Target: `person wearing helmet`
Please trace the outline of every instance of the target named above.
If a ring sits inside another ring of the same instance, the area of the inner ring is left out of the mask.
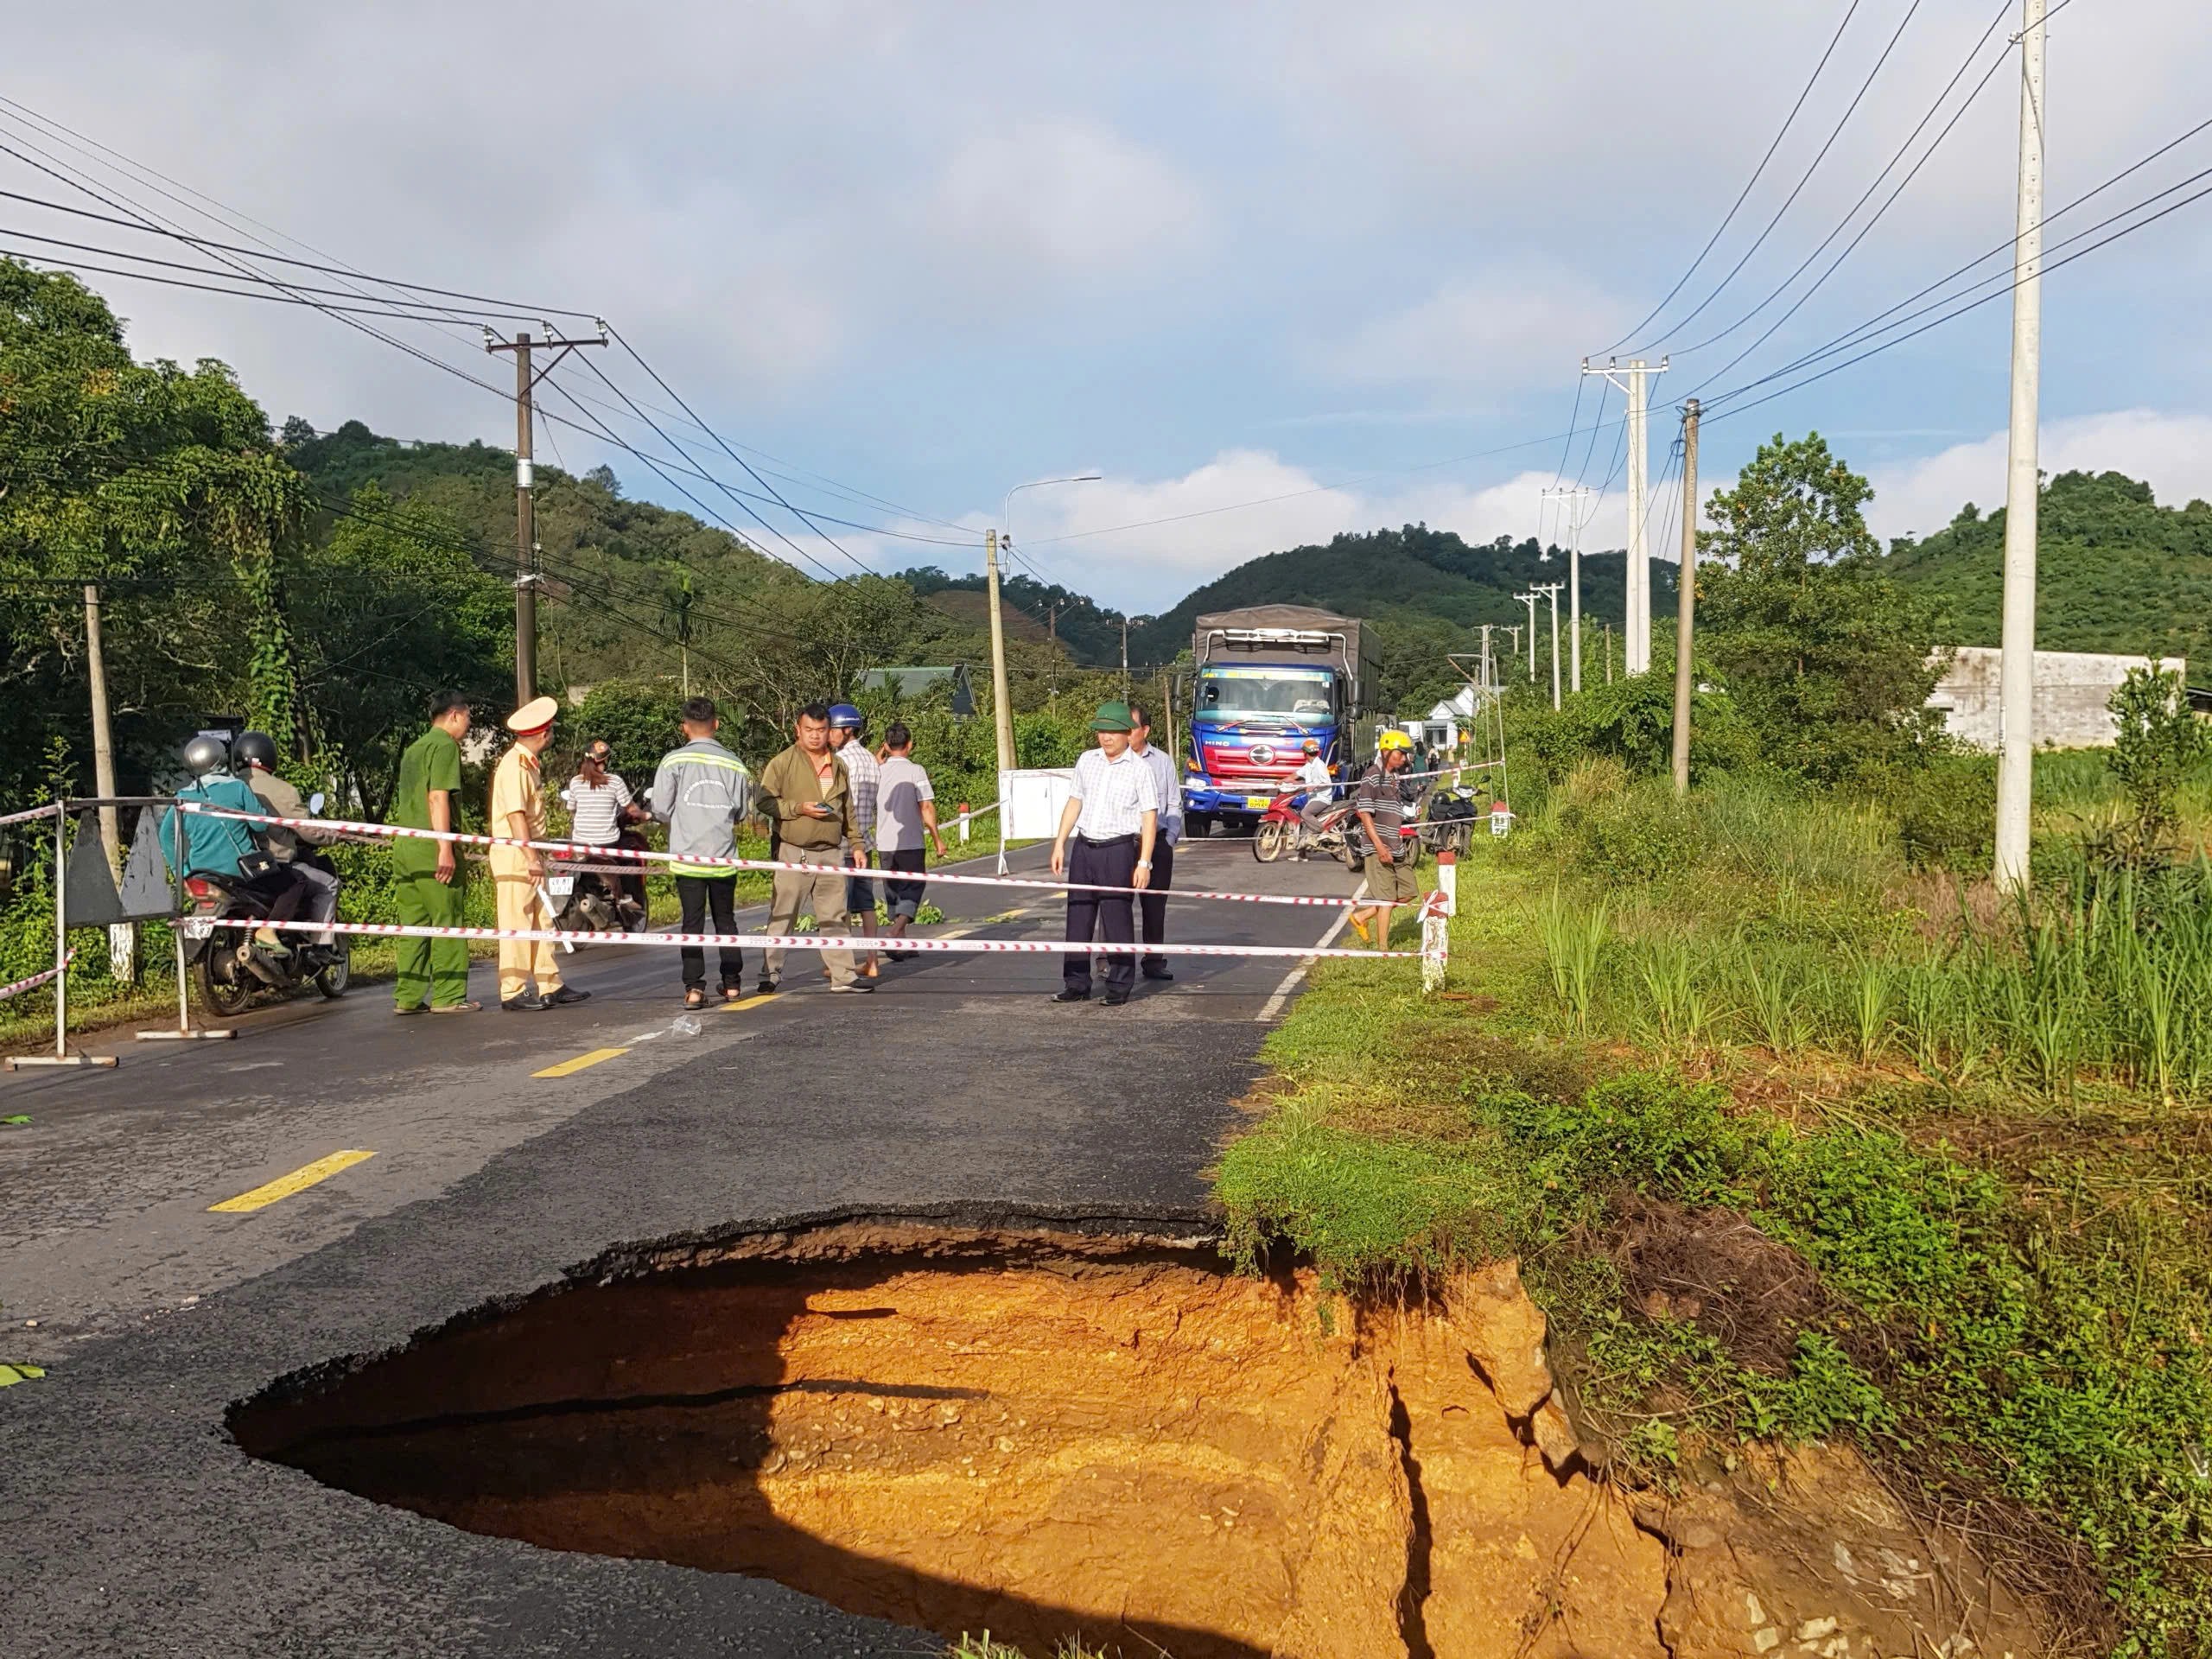
[[[327,833],[263,825],[263,839],[270,855],[307,884],[304,905],[308,920],[326,925],[335,918],[340,884],[338,876],[311,850],[311,844],[327,840]],[[245,769],[245,781],[262,804],[259,810],[275,817],[301,820],[309,815],[297,788],[276,772],[277,752],[273,740],[265,734],[250,731],[242,734],[232,747],[232,762]],[[334,947],[334,937],[327,931],[314,937],[312,950],[330,952]]]
[[[1335,785],[1318,739],[1309,737],[1302,743],[1303,761],[1294,780],[1306,793],[1300,809],[1301,819],[1309,833],[1317,833],[1322,829],[1322,820],[1334,803]]]
[[[280,923],[292,919],[303,897],[305,884],[287,867],[271,863],[247,823],[207,813],[185,813],[181,876],[212,875],[270,899],[267,922]],[[194,781],[175,792],[179,802],[199,802],[228,811],[261,816],[267,810],[246,785],[231,774],[229,748],[220,735],[203,733],[185,744],[181,756]],[[291,949],[272,926],[257,927],[253,936],[255,945],[272,956],[289,957]],[[164,814],[157,833],[166,855],[177,847],[176,808]]]
[[[874,836],[880,787],[880,764],[864,740],[865,717],[856,706],[842,702],[830,706],[830,739],[834,753],[846,770],[861,839],[844,849],[852,865],[860,870],[873,867],[875,861]],[[876,928],[876,882],[855,874],[846,879],[847,922],[863,934],[874,935]],[[860,972],[871,978],[878,975],[877,959],[872,952],[859,958]]]
[[[1363,777],[1353,796],[1353,815],[1359,831],[1351,837],[1363,861],[1363,889],[1370,904],[1351,911],[1351,925],[1364,944],[1387,947],[1394,906],[1411,906],[1418,897],[1418,879],[1410,846],[1399,833],[1419,797],[1420,785],[1401,781],[1412,759],[1413,742],[1406,732],[1392,729],[1380,734],[1377,761]]]

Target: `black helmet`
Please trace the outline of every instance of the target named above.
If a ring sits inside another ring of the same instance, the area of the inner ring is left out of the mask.
[[[182,750],[181,758],[186,767],[195,776],[228,771],[229,752],[224,739],[219,735],[203,733],[188,741]]]
[[[264,733],[251,731],[240,734],[232,747],[232,762],[242,767],[257,766],[272,772],[277,768],[277,751],[271,737]]]

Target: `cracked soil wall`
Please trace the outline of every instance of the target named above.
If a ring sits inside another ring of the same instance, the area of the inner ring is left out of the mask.
[[[1040,1655],[1065,1636],[1185,1659],[1219,1656],[1682,1656],[1801,1650],[1791,1614],[1827,1592],[1751,1594],[1758,1624],[1736,1611],[1727,1558],[1669,1540],[1669,1510],[1632,1506],[1583,1470],[1544,1355],[1544,1324],[1509,1262],[1415,1306],[1356,1311],[1322,1294],[1308,1272],[1236,1278],[1208,1250],[1145,1242],[849,1228],[687,1255],[645,1275],[566,1289],[439,1332],[393,1356],[282,1384],[232,1413],[240,1444],[340,1486],[483,1534],[772,1578],[849,1610],[950,1634],[983,1629]],[[1871,1632],[1863,1649],[1833,1609],[1805,1612],[1808,1653],[1890,1653]],[[1707,1496],[1694,1541],[1730,1540],[1723,1496]]]

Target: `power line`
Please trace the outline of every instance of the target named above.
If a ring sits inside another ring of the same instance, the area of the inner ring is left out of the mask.
[[[204,251],[236,254],[325,274],[353,276],[383,286],[434,296],[470,302],[493,308],[485,315],[539,319],[550,315],[591,318],[594,314],[564,308],[532,305],[394,278],[374,276],[346,265],[305,260],[196,236],[184,231],[145,224],[22,193],[0,190],[0,198],[147,235],[159,235]],[[92,249],[118,257],[161,264],[149,257],[106,249]],[[358,289],[308,290],[324,292],[347,292],[364,298]],[[179,269],[206,269],[179,265]]]
[[[2017,277],[2004,287],[1980,298],[1959,306],[1955,309],[1859,354],[1747,404],[1740,404],[1716,417],[1707,416],[1707,424],[1714,418],[1723,419],[1744,412],[1821,379],[1929,331],[2010,293],[2027,278]],[[2209,185],[2193,194],[2171,205],[2158,213],[2133,225],[2126,226],[2059,260],[2044,262],[2040,264],[2039,274],[2047,274],[2119,239],[2143,229],[2187,206],[2212,194],[2212,185]],[[2127,209],[2112,218],[2123,218],[2139,209]],[[2194,177],[2199,179],[2212,174],[2212,168]],[[2092,226],[2090,231],[2079,233],[2086,236],[2099,226]],[[1738,393],[1751,389],[1751,385],[1738,389]],[[2138,204],[2138,208],[2147,204]]]
[[[1771,234],[1805,188],[1865,98],[1918,10],[1923,0],[1911,0],[1911,4],[1839,120],[1797,182],[1755,240],[1707,297],[1676,324],[1637,350],[1647,353],[1684,328],[1719,297]]]
[[[1882,170],[1823,239],[1794,270],[1741,317],[1696,344],[1681,348],[1677,354],[1686,355],[1709,347],[1745,324],[1780,297],[1840,236],[1917,141],[2009,10],[2011,0],[2002,0],[1999,10],[1941,92]],[[1707,383],[1724,375],[1768,339],[1816,293],[1880,220],[1947,139],[2007,60],[2007,54],[2000,52],[1928,148],[1847,245],[1790,308],[1738,356],[1708,378]]]
[[[2005,274],[2002,270],[1878,328],[1875,327],[1992,258],[2013,251],[2017,237],[2000,242],[1861,324],[1764,376],[1721,395],[1727,397],[1786,375],[1955,302],[1974,289],[2000,279]],[[2210,118],[2043,218],[2044,226],[2051,224],[2212,126]],[[2208,175],[2199,172],[2054,245],[2060,247],[2124,218]]]
[[[1743,206],[1777,150],[1821,75],[1861,2],[1852,0],[1842,20],[1789,113],[1741,192],[1696,257],[1663,297],[1646,316],[1596,356],[1614,353],[1652,322],[1677,296],[1709,255]]]

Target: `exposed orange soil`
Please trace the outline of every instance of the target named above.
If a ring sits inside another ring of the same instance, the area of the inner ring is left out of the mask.
[[[565,1291],[436,1336],[315,1393],[273,1394],[233,1414],[241,1443],[340,1485],[472,1530],[575,1549],[768,1576],[853,1611],[953,1635],[983,1629],[1040,1655],[1072,1632],[1131,1655],[1215,1656],[1648,1656],[1752,1652],[1905,1652],[1838,1600],[1844,1586],[1789,1566],[1790,1589],[1737,1585],[1726,1500],[1708,1495],[1689,1536],[1647,1501],[1644,1513],[1584,1470],[1545,1357],[1543,1321],[1508,1263],[1418,1306],[1353,1311],[1299,1271],[1262,1280],[1224,1275],[1210,1253],[1162,1245],[876,1230],[773,1243],[715,1265]]]

